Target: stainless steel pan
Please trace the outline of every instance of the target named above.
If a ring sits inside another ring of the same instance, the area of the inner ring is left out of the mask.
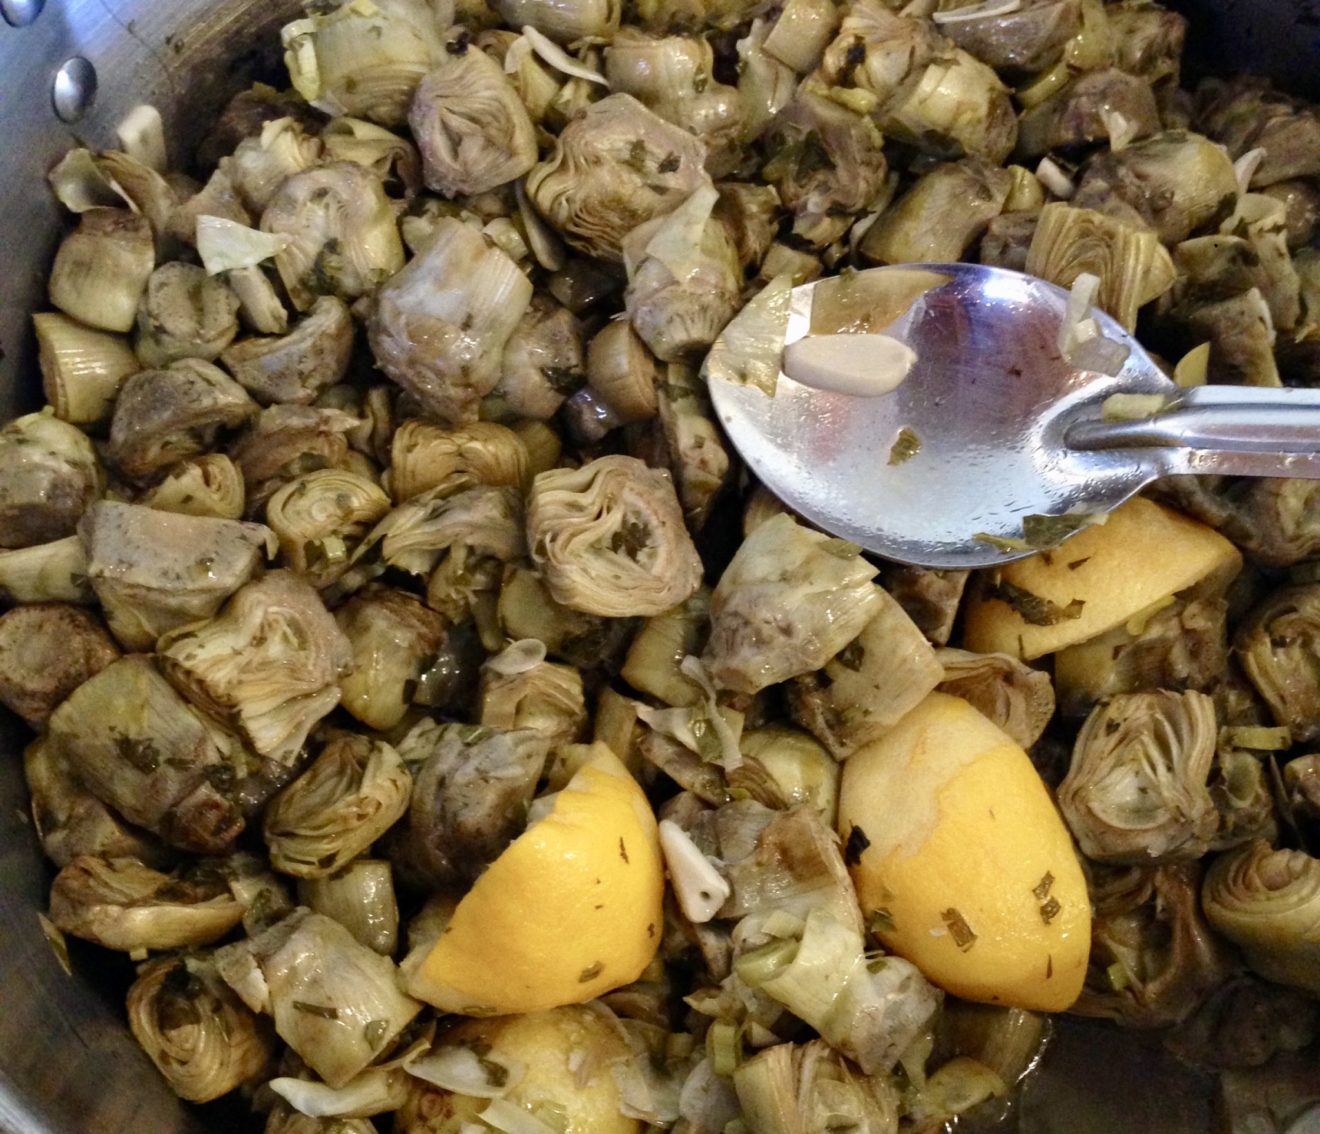
[[[40,402],[27,318],[44,296],[44,279],[61,221],[44,182],[45,172],[76,139],[111,146],[114,126],[137,103],[152,102],[164,113],[176,161],[186,156],[189,128],[206,122],[228,95],[264,74],[277,74],[277,29],[297,6],[294,0],[0,0],[0,272],[0,421]],[[74,951],[75,977],[65,975],[37,925],[49,878],[27,820],[21,765],[22,731],[12,720],[0,719],[0,1130],[10,1134],[170,1134],[233,1129],[240,1112],[202,1112],[179,1104],[137,1047],[124,1026],[120,997],[127,970],[96,973],[104,955]],[[1210,1085],[1176,1066],[1155,1047],[1096,1025],[1066,1022],[1022,1108],[1022,1129],[1033,1134],[1202,1134],[1212,1128]],[[1201,0],[1177,5],[1193,15],[1194,54],[1222,73],[1243,69],[1272,75],[1299,93],[1320,94],[1320,0]]]

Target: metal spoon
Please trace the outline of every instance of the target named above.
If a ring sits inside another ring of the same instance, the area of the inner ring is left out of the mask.
[[[1070,294],[1044,280],[1007,270],[964,263],[874,268],[864,273],[919,269],[947,276],[886,327],[867,327],[902,341],[915,351],[916,362],[898,388],[879,396],[860,396],[812,388],[781,372],[773,398],[757,387],[712,377],[708,385],[720,422],[752,470],[776,496],[819,527],[896,561],[943,568],[987,567],[1032,553],[997,541],[1022,541],[1024,517],[1106,513],[1161,476],[1193,473],[1320,478],[1320,390],[1226,386],[1179,387],[1165,376],[1131,335],[1104,313],[1091,310],[1105,338],[1128,348],[1127,358],[1114,375],[1079,369],[1063,358],[1056,344]],[[1164,395],[1162,411],[1142,420],[1104,421],[1101,404],[1113,393]],[[816,282],[792,290],[785,346],[808,335]],[[902,433],[920,447],[906,460],[894,448]]]

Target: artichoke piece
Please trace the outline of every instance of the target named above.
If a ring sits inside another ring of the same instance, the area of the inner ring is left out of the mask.
[[[1018,157],[1033,163],[1053,150],[1068,149],[1103,141],[1120,150],[1130,141],[1150,136],[1161,130],[1159,112],[1149,82],[1116,68],[1105,68],[1080,75],[1065,86],[1025,112],[1021,118],[1016,153]]]
[[[426,187],[450,197],[480,195],[525,175],[537,162],[537,144],[534,126],[515,89],[499,63],[469,43],[471,33],[458,29],[459,35],[446,44],[446,50],[416,89],[409,113],[409,124],[422,156]]]
[[[348,369],[354,339],[352,319],[345,304],[334,296],[320,296],[303,319],[289,334],[278,337],[255,337],[241,340],[221,352],[221,361],[240,384],[265,406],[274,403],[309,404],[326,388],[342,381]]]
[[[1278,829],[1275,814],[1274,788],[1277,782],[1277,770],[1272,766],[1266,771],[1267,756],[1262,752],[1244,747],[1235,737],[1244,733],[1250,738],[1254,725],[1239,729],[1228,728],[1222,733],[1210,782],[1211,793],[1220,816],[1219,830],[1212,844],[1214,850],[1229,848],[1254,838],[1277,839]]]
[[[372,584],[355,594],[335,612],[335,619],[350,644],[353,657],[352,670],[340,680],[343,707],[369,728],[385,731],[401,723],[427,674],[447,652],[448,625],[443,618],[409,593]]]
[[[935,659],[943,668],[943,679],[937,687],[940,691],[961,697],[1002,729],[1024,750],[1035,744],[1054,714],[1055,697],[1050,675],[1045,671],[1034,669],[1011,655],[1001,653],[980,654],[958,649],[944,648],[935,652]]]
[[[1300,280],[1289,253],[1287,238],[1287,210],[1283,203],[1262,194],[1247,193],[1239,196],[1235,210],[1221,223],[1221,232],[1241,237],[1249,244],[1257,259],[1261,293],[1270,310],[1272,323],[1276,330],[1289,331],[1297,325],[1301,313]]]
[[[1124,71],[1142,77],[1154,86],[1170,79],[1176,84],[1181,72],[1181,60],[1188,21],[1183,15],[1146,0],[1125,0],[1119,3],[1106,6],[1105,12],[1116,50],[1116,63]]]
[[[807,913],[804,929],[783,963],[756,984],[756,988],[781,1003],[816,1030],[838,1051],[856,1061],[865,1073],[878,1076],[892,1070],[909,1045],[927,1029],[939,1008],[941,995],[910,962],[895,956],[884,957],[881,966],[868,964],[862,932],[837,920],[826,909],[816,908]]]
[[[564,5],[553,0],[498,0],[493,6],[507,24],[520,28],[529,25],[555,42],[569,44],[588,38],[610,41],[620,24],[620,5],[617,0],[586,0],[576,5]]]
[[[1314,1041],[1320,1019],[1320,1008],[1312,998],[1244,973],[1229,980],[1204,1000],[1199,1008],[1181,1025],[1164,1035],[1165,1046],[1186,1063],[1209,1068],[1257,1068],[1266,1064],[1279,1052],[1301,1051]]]
[[[497,613],[500,626],[510,640],[533,638],[543,642],[549,654],[584,669],[604,665],[612,670],[618,666],[634,625],[632,619],[607,619],[589,615],[556,602],[550,595],[538,573],[529,567],[515,564],[506,567],[498,602]]]
[[[1276,387],[1282,385],[1274,354],[1276,336],[1270,309],[1259,289],[1254,287],[1244,293],[1215,301],[1198,303],[1190,299],[1174,310],[1173,315],[1196,341],[1209,341],[1211,345],[1209,380],[1218,383]]]
[[[31,742],[24,750],[24,769],[35,829],[45,855],[58,867],[64,867],[81,855],[103,858],[135,858],[152,867],[168,867],[176,855],[144,831],[133,828],[90,792],[74,772],[67,754],[46,734]]]
[[[0,551],[0,598],[7,603],[55,601],[90,604],[96,600],[89,584],[87,554],[82,540],[76,535],[18,550]]]
[[[582,324],[570,311],[548,296],[539,294],[534,296],[505,345],[500,377],[491,399],[504,414],[521,418],[550,419],[568,396],[586,382]],[[621,324],[609,324],[610,329]]]
[[[273,535],[262,525],[165,512],[137,505],[102,500],[90,508],[79,526],[87,551],[87,575],[117,640],[129,649],[151,649],[162,634],[184,624],[213,616],[223,602],[250,578],[262,560],[263,550],[273,553]]]
[[[45,411],[21,416],[0,428],[0,548],[21,548],[52,542],[72,534],[85,510],[103,493],[105,478],[90,439],[79,429]]]
[[[348,435],[362,427],[361,421],[338,409],[292,405],[274,405],[263,409],[232,446],[230,455],[244,476],[250,514],[260,514],[260,510],[281,486],[309,472],[329,468],[343,469],[351,466]]]
[[[391,961],[358,942],[346,928],[330,918],[301,907],[258,936],[216,950],[217,971],[252,1010],[272,1015],[277,1034],[331,1087],[342,1087],[387,1049],[422,1006],[399,990],[398,971]]]
[[[1196,862],[1173,865],[1093,869],[1090,890],[1095,908],[1090,962],[1086,984],[1071,1012],[1113,1019],[1130,1028],[1160,1028],[1181,1022],[1197,1008],[1208,992],[1222,982],[1231,970],[1232,959],[1221,941],[1212,933],[1201,912],[1199,898],[1202,870]]]
[[[324,878],[336,874],[386,832],[407,811],[412,779],[397,751],[385,742],[354,734],[339,734],[329,741],[309,768],[273,798],[264,816],[263,831],[275,869],[300,878]]]
[[[884,611],[884,593],[871,582],[877,571],[861,556],[859,547],[801,526],[787,515],[777,515],[758,526],[742,543],[711,596],[712,628],[703,658],[717,686],[753,694],[766,686],[822,668]]]
[[[1056,652],[1053,672],[1061,711],[1067,716],[1077,717],[1088,713],[1096,703],[1118,694],[1170,689],[1209,691],[1222,677],[1228,666],[1228,646],[1226,632],[1227,603],[1221,598],[1184,596],[1099,636]]]
[[[705,151],[701,142],[680,128],[664,121],[631,96],[617,93],[592,104],[560,132],[551,156],[534,167],[526,179],[526,192],[539,213],[555,227],[572,246],[589,255],[617,263],[622,261],[622,238],[640,224],[671,211],[710,180],[704,170]]]
[[[743,138],[749,143],[760,139],[776,116],[793,100],[798,86],[798,76],[791,68],[767,52],[764,46],[771,30],[764,20],[754,20],[747,36],[736,41],[739,74],[738,95],[744,106],[745,120]]]
[[[297,92],[315,107],[331,115],[354,115],[389,127],[403,124],[410,101],[422,77],[445,58],[445,29],[452,23],[453,5],[445,0],[382,0],[366,5],[349,1],[306,5],[310,16],[284,26],[281,36],[290,77]]]
[[[81,427],[101,426],[108,420],[114,400],[124,380],[141,368],[137,357],[123,338],[89,328],[58,312],[43,312],[32,316],[39,350],[38,358],[46,400],[60,419]]]
[[[1201,894],[1205,914],[1211,925],[1240,948],[1250,968],[1270,980],[1313,993],[1320,992],[1320,917],[1316,916],[1320,898],[1320,861],[1298,850],[1274,849],[1265,839],[1256,839],[1217,858],[1207,872]]]
[[[682,603],[667,611],[647,619],[633,640],[620,674],[633,688],[670,706],[689,707],[698,704],[703,698],[702,688],[683,672],[681,666],[687,656],[700,654],[705,642],[709,616],[710,593],[702,587]]]
[[[1012,182],[1012,174],[981,159],[972,158],[956,163],[939,164],[924,174],[906,194],[890,207],[867,229],[860,245],[862,253],[875,262],[886,264],[918,262],[952,262],[962,259],[969,247],[981,236],[989,222],[1003,210]]]
[[[50,717],[49,733],[77,775],[95,795],[137,825],[155,832],[171,845],[201,853],[222,853],[243,828],[244,819],[227,791],[236,776],[232,760],[238,745],[217,726],[198,717],[154,668],[149,658],[135,654],[112,663],[73,692]]]
[[[554,746],[578,741],[585,731],[588,721],[582,677],[575,667],[545,661],[545,645],[536,640],[525,639],[513,643],[482,665],[480,689],[480,724],[485,727],[506,730],[532,729],[542,735]]]
[[[359,858],[337,873],[326,877],[300,880],[298,886],[300,902],[318,912],[331,917],[350,930],[358,941],[384,956],[392,956],[397,946],[399,920],[391,864],[384,860]]]
[[[826,749],[803,731],[788,727],[772,726],[743,732],[739,739],[740,749],[745,759],[744,766],[757,766],[769,777],[786,806],[790,808],[807,804],[818,814],[823,824],[832,829],[836,816],[840,767]],[[731,785],[737,788],[742,768],[729,775]]]
[[[229,894],[227,886],[202,865],[192,872],[160,873],[134,858],[107,858],[80,855],[58,872],[50,891],[49,919],[60,930],[111,949],[134,953],[209,945],[223,936],[241,921],[243,906]]]
[[[1310,246],[1320,228],[1320,190],[1309,181],[1301,180],[1291,180],[1278,183],[1260,190],[1263,194],[1284,204],[1286,221],[1286,241],[1289,249],[1295,252]]]
[[[257,83],[230,98],[199,147],[197,159],[202,166],[214,166],[246,139],[260,134],[267,123],[289,117],[307,129],[319,128],[323,120],[321,115],[311,107],[294,91],[281,92],[263,83]]]
[[[320,164],[323,156],[323,144],[320,138],[306,131],[305,124],[290,116],[282,116],[265,122],[239,142],[230,157],[223,159],[222,167],[229,175],[245,206],[255,215],[261,214],[287,178]]]
[[[243,515],[245,506],[245,486],[241,472],[229,457],[219,453],[208,453],[181,462],[172,467],[163,479],[143,495],[138,502],[146,506],[162,511],[237,521]]]
[[[456,428],[444,428],[421,420],[406,420],[393,433],[387,484],[395,501],[402,504],[424,493],[434,493],[438,499],[457,494],[477,486],[511,487],[522,488],[529,478],[528,454],[519,436],[507,427],[489,422],[476,422]]]
[[[925,636],[936,646],[947,645],[969,575],[967,571],[925,568],[893,564],[886,566],[882,576],[884,587],[895,599]]]
[[[523,831],[528,809],[549,752],[549,739],[530,729],[507,731],[427,720],[419,722],[399,744],[415,775],[407,816],[391,837],[392,857],[404,879],[421,890],[471,881]]]
[[[1203,85],[1200,124],[1206,134],[1227,147],[1231,156],[1236,159],[1253,150],[1264,150],[1264,156],[1251,175],[1250,188],[1257,189],[1300,177],[1320,176],[1320,117],[1313,107],[1271,89],[1260,81],[1247,78],[1227,83],[1207,83]]]
[[[573,469],[556,469],[538,475],[533,482],[527,508],[527,542],[554,600],[575,609],[608,617],[648,616],[659,614],[689,597],[701,585],[702,565],[685,525],[670,476],[631,457],[607,456]]]
[[[203,360],[185,358],[171,364],[168,369],[148,369],[132,376],[125,383],[115,404],[107,456],[124,477],[138,482],[149,479],[179,461],[194,457],[213,447],[220,429],[237,426],[257,413],[257,407],[240,385],[217,367]]]
[[[182,627],[166,636],[158,646],[162,669],[171,682],[199,708],[234,725],[257,753],[285,767],[294,764],[311,728],[341,700],[338,680],[352,665],[351,647],[311,586],[290,571],[275,571],[241,588],[213,620]]]
[[[802,1045],[778,1044],[764,1049],[736,1067],[732,1077],[743,1121],[754,1134],[791,1134],[829,1129],[836,1121],[861,1134],[896,1134],[899,1128],[900,1097],[888,1077],[860,1074],[824,1040],[814,1040]]]
[[[378,177],[353,162],[335,162],[316,167],[286,178],[261,215],[261,230],[290,237],[289,242],[275,257],[276,268],[297,309],[309,310],[319,295],[334,295],[349,301],[372,292],[404,266],[404,252],[394,212]]]
[[[988,266],[1005,268],[1016,271],[1025,271],[1030,245],[1034,237],[1039,218],[1039,212],[1015,212],[1002,214],[989,222],[982,238],[979,253],[979,262]]]
[[[205,269],[197,265],[174,261],[161,265],[152,272],[139,305],[136,323],[135,350],[144,366],[159,368],[186,357],[212,361],[232,341],[238,330],[238,299],[221,280],[208,275]]]
[[[820,63],[824,50],[836,32],[840,15],[834,4],[825,0],[788,0],[768,31],[764,43],[764,51],[799,74],[809,73]]]
[[[418,400],[425,411],[456,426],[476,419],[479,402],[498,383],[502,350],[531,299],[533,287],[511,259],[474,229],[451,217],[438,222],[431,240],[413,260],[381,288],[369,327],[371,347],[382,370]]]
[[[1052,67],[1062,56],[1065,46],[1081,29],[1081,0],[1028,0],[1006,11],[1004,6],[992,5],[989,11],[978,11],[979,5],[959,1],[941,3],[934,15],[935,23],[958,47],[998,71],[1039,72]]]
[[[406,199],[412,198],[422,186],[421,156],[411,142],[378,125],[354,117],[338,117],[327,123],[322,135],[327,161],[354,161],[379,176],[388,189],[395,190]]]
[[[499,564],[525,555],[520,493],[514,488],[481,485],[450,496],[441,487],[414,497],[387,514],[360,544],[346,573],[331,592],[338,598],[392,566],[417,576],[430,575],[435,595],[428,594],[428,603],[455,623],[470,614],[461,597],[465,593],[470,600],[477,592],[495,589],[502,572]],[[455,604],[436,605],[444,591]]]
[[[858,634],[835,653],[818,672],[798,677],[789,690],[790,708],[794,718],[841,760],[871,740],[878,738],[946,678],[945,669],[920,631],[893,597],[879,588],[869,588],[861,594],[871,616]],[[825,621],[844,603],[843,593],[814,595],[809,600],[823,608],[813,616]],[[794,595],[789,610],[796,609],[801,599]],[[854,587],[865,584],[853,583],[846,592],[851,601]]]
[[[735,181],[723,181],[717,184],[719,197],[714,213],[726,226],[737,250],[739,260],[744,269],[752,269],[761,265],[778,232],[778,222],[782,203],[778,193],[773,186]]]
[[[629,282],[623,300],[634,330],[658,358],[671,362],[706,350],[741,304],[742,272],[735,247],[723,222],[711,215],[719,195],[713,186],[702,186],[674,211],[641,224],[624,238],[622,249]]]
[[[692,133],[707,146],[706,168],[714,175],[728,174],[740,161],[746,114],[736,89],[714,79],[714,49],[702,38],[675,35],[655,37],[627,26],[616,35],[605,54],[605,74],[611,90],[633,96],[664,119]]]
[[[1077,188],[1079,202],[1102,191],[1114,195],[1133,209],[1154,229],[1162,242],[1172,245],[1187,239],[1194,231],[1230,213],[1239,191],[1231,160],[1221,147],[1200,134],[1171,130],[1138,140],[1118,151],[1103,151],[1087,162]]]
[[[1058,790],[1058,804],[1084,854],[1097,861],[1119,863],[1180,862],[1203,855],[1218,826],[1218,816],[1207,783],[1217,739],[1214,700],[1200,692],[1157,692],[1117,695],[1091,712],[1078,735],[1068,773]]]
[[[883,190],[888,169],[883,150],[884,137],[869,118],[804,85],[775,120],[766,141],[769,159],[760,174],[775,187],[785,206],[795,214],[794,232],[817,247],[827,246],[846,231],[852,215],[862,213]]]
[[[82,215],[77,228],[62,241],[50,273],[48,288],[50,303],[82,324],[102,330],[126,333],[134,327],[139,302],[155,265],[155,251],[151,228],[146,218],[124,208],[93,208]]]
[[[925,21],[888,12],[871,0],[855,5],[843,21],[838,35],[826,50],[821,71],[829,84],[860,92],[859,104],[868,105],[879,126],[889,135],[937,157],[954,158],[974,154],[1000,165],[1012,151],[1017,138],[1017,121],[1007,89],[988,66],[947,39]]]
[[[676,482],[679,496],[689,528],[696,532],[703,528],[718,494],[729,474],[730,459],[715,421],[713,408],[705,386],[691,367],[672,362],[667,368],[666,379],[657,386],[660,426],[667,453],[667,463]]]
[[[1028,253],[1026,271],[1068,289],[1084,271],[1102,280],[1096,302],[1130,331],[1134,329],[1139,308],[1166,292],[1175,280],[1171,258],[1154,232],[1140,230],[1092,210],[1078,209],[1058,202],[1044,206]]]
[[[1320,669],[1317,665],[1317,656],[1320,651],[1320,584],[1280,590],[1264,602],[1238,634],[1235,647],[1243,669],[1269,707],[1276,723],[1289,729],[1294,741],[1307,742],[1320,738]]]
[[[65,697],[119,657],[119,650],[99,619],[78,607],[60,603],[22,605],[0,616],[0,701],[34,727],[42,726]]]
[[[195,1103],[210,1101],[263,1076],[275,1056],[274,1038],[267,1025],[251,1012],[220,979],[209,959],[193,956],[160,958],[142,967],[127,995],[127,1013],[131,1032],[178,1096]]]
[[[1297,817],[1310,821],[1320,820],[1320,754],[1308,754],[1293,759],[1284,765],[1283,772],[1287,805]]]

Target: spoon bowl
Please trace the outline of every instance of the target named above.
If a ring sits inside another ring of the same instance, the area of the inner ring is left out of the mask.
[[[900,340],[916,357],[898,387],[875,396],[818,388],[780,372],[772,397],[759,387],[708,375],[711,397],[721,424],[754,473],[782,501],[817,526],[893,560],[938,568],[971,568],[997,565],[1038,550],[1023,541],[1034,517],[1076,517],[1076,525],[1103,516],[1159,476],[1182,472],[1226,472],[1241,475],[1320,476],[1320,391],[1232,387],[1181,388],[1167,378],[1123,326],[1099,310],[1089,311],[1103,337],[1127,352],[1112,374],[1086,369],[1065,358],[1058,343],[1071,298],[1066,290],[1023,273],[971,264],[930,264],[866,270],[853,279],[891,272],[927,272],[938,281],[882,326],[858,328]],[[810,336],[822,280],[792,290],[784,339],[785,348]],[[1153,395],[1158,413],[1133,421],[1105,421],[1103,403],[1118,394]]]

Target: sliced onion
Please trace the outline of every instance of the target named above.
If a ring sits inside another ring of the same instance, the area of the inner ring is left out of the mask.
[[[531,25],[525,25],[521,30],[532,50],[545,62],[555,69],[565,74],[608,87],[609,83],[605,77],[597,71],[573,58],[561,47]]]
[[[203,215],[196,219],[196,246],[204,267],[209,275],[244,268],[253,267],[283,251],[292,240],[288,235],[262,232],[222,217]]]
[[[168,167],[164,127],[159,109],[149,104],[142,104],[133,108],[116,127],[116,133],[123,151],[132,158],[158,172],[164,173]]]
[[[441,1047],[408,1062],[404,1069],[411,1075],[439,1088],[469,1097],[492,1099],[502,1098],[520,1081],[525,1071],[524,1066],[503,1059],[498,1063],[507,1073],[502,1083],[498,1085],[494,1083],[486,1065],[490,1061],[481,1059],[471,1048],[464,1046]]]
[[[485,1123],[504,1134],[560,1134],[555,1128],[518,1106],[503,1099],[493,1099],[479,1115]]]
[[[485,662],[484,667],[502,676],[515,676],[526,673],[545,661],[547,651],[544,643],[534,638],[526,638],[513,642],[498,654],[494,655]]]
[[[945,12],[931,12],[930,19],[938,25],[943,25],[981,19],[988,19],[1017,12],[1022,7],[1022,0],[983,0],[982,3],[972,5]]]

